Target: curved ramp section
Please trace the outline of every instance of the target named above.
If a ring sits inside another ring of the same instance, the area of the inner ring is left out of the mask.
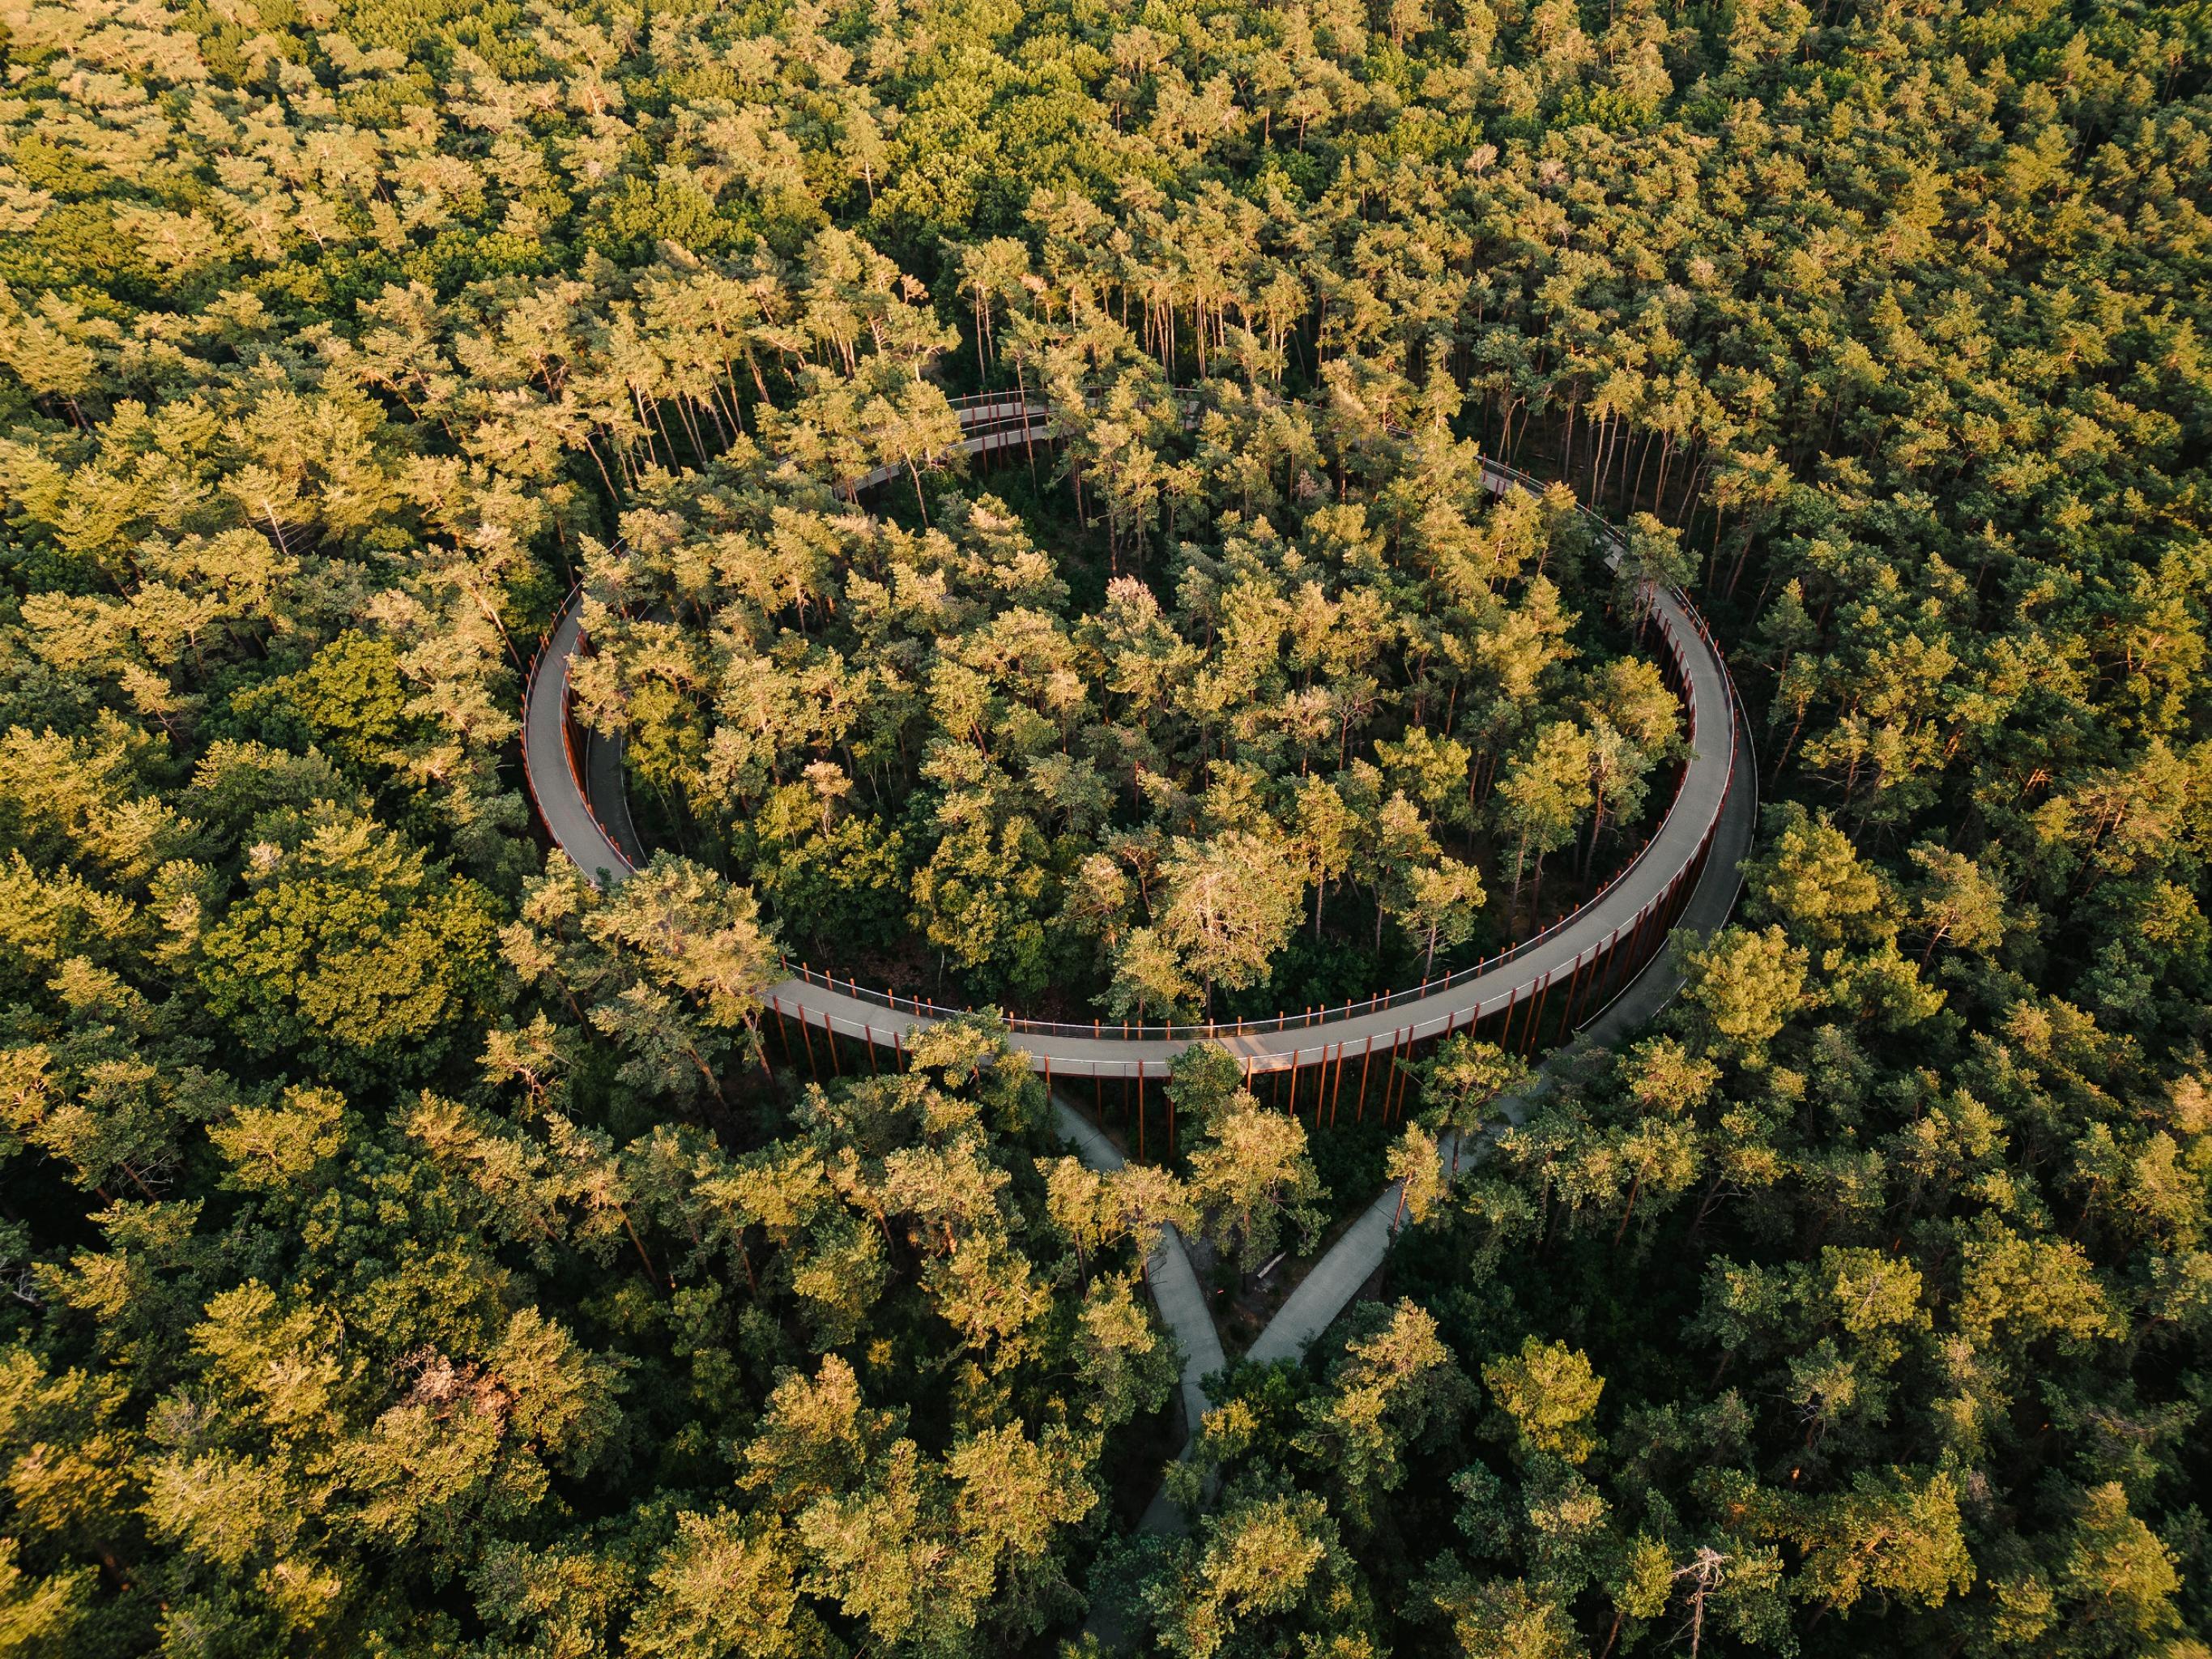
[[[571,665],[582,643],[580,586],[569,593],[532,659],[526,684],[522,731],[522,750],[526,780],[534,805],[553,840],[595,884],[604,885],[626,878],[636,867],[595,813],[587,786],[587,748],[569,714]]]
[[[1675,590],[1653,590],[1648,626],[1657,630],[1685,704],[1690,754],[1670,805],[1654,836],[1598,896],[1534,939],[1492,960],[1432,983],[1310,1014],[1221,1024],[1135,1027],[1009,1019],[1011,1036],[1045,1075],[1135,1083],[1165,1079],[1171,1059],[1194,1041],[1215,1041],[1242,1059],[1248,1074],[1333,1066],[1338,1088],[1349,1065],[1364,1078],[1373,1060],[1480,1024],[1510,1045],[1531,1046],[1542,1028],[1577,1029],[1605,1010],[1651,959],[1717,856],[1729,878],[1744,847],[1720,832],[1725,817],[1747,824],[1754,784],[1736,692],[1718,647],[1686,596]],[[526,693],[524,762],[531,793],[553,840],[597,884],[619,882],[635,868],[593,806],[584,741],[569,713],[569,667],[583,640],[580,589],[564,604],[532,665]],[[963,1011],[890,994],[804,968],[763,994],[779,1018],[878,1049],[899,1050],[905,1031]],[[993,393],[957,401],[964,453],[975,458],[1050,441],[1050,410],[1037,398]],[[1501,463],[1485,461],[1485,484],[1496,495],[1542,486]],[[889,466],[855,479],[847,493],[855,496],[902,475]],[[1623,550],[1620,532],[1591,515],[1615,562]]]
[[[1401,1182],[1393,1181],[1315,1262],[1248,1350],[1245,1358],[1255,1364],[1301,1359],[1312,1342],[1330,1327],[1382,1267],[1404,1218]],[[1493,1103],[1498,1122],[1457,1149],[1447,1136],[1438,1148],[1449,1182],[1456,1182],[1459,1166],[1472,1171],[1488,1155],[1500,1127],[1522,1125],[1530,1108],[1587,1049],[1615,1048],[1663,1008],[1684,982],[1673,963],[1654,959],[1613,1002],[1578,1032],[1572,1042],[1550,1056],[1522,1092]],[[1693,933],[1708,936],[1727,922],[1741,887],[1740,863],[1751,849],[1756,812],[1753,768],[1747,762],[1725,805],[1711,854],[1678,921]],[[1143,1513],[1140,1532],[1182,1532],[1188,1524],[1182,1511],[1169,1498],[1164,1484]],[[1105,1139],[1061,1101],[1053,1102],[1065,1136],[1073,1137],[1078,1123],[1097,1142]],[[1188,1422],[1196,1423],[1212,1407],[1200,1387],[1192,1404],[1193,1380],[1187,1364],[1184,1382]],[[1189,1354],[1193,1338],[1184,1335],[1188,1315],[1161,1301],[1161,1310]],[[1218,1340],[1209,1322],[1198,1340]],[[1187,1440],[1182,1454],[1187,1459],[1194,1447]]]

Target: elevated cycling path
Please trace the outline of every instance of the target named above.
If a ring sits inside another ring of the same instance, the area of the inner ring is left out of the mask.
[[[1325,1010],[1260,1021],[1154,1026],[1008,1019],[1011,1039],[1046,1077],[1141,1083],[1166,1078],[1171,1059],[1194,1041],[1213,1041],[1243,1060],[1248,1073],[1322,1069],[1313,1087],[1340,1091],[1351,1070],[1364,1098],[1370,1070],[1404,1050],[1475,1027],[1512,1047],[1533,1048],[1541,1032],[1574,1030],[1607,1007],[1658,951],[1711,863],[1730,874],[1746,849],[1755,783],[1742,716],[1723,656],[1700,616],[1679,589],[1647,589],[1647,627],[1659,641],[1684,708],[1689,753],[1667,811],[1650,840],[1598,895],[1537,936],[1490,960],[1431,982]],[[595,883],[617,884],[635,868],[617,836],[629,836],[617,756],[573,718],[570,670],[585,641],[581,588],[566,601],[531,665],[526,691],[523,744],[527,786],[553,841]],[[897,1054],[907,1031],[963,1011],[894,995],[801,965],[762,995],[781,1019],[795,1023],[810,1056],[815,1032]],[[978,459],[1052,442],[1051,410],[1036,398],[994,394],[959,400],[963,453]],[[1515,469],[1485,459],[1484,485],[1497,495],[1544,487]],[[851,482],[844,492],[855,498],[902,475],[886,465]],[[1621,532],[1591,514],[1589,521],[1616,563],[1624,551]]]

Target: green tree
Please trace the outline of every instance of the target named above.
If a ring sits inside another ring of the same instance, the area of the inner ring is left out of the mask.
[[[1525,1339],[1516,1354],[1498,1356],[1482,1365],[1481,1379],[1508,1424],[1508,1431],[1522,1455],[1544,1454],[1579,1464],[1595,1455],[1600,1443],[1589,1427],[1604,1386],[1585,1355],[1558,1341],[1546,1343],[1532,1334]]]
[[[1445,1171],[1435,1137],[1417,1123],[1408,1123],[1398,1140],[1391,1145],[1385,1158],[1385,1179],[1395,1184],[1399,1191],[1393,1218],[1394,1230],[1409,1213],[1417,1226],[1426,1220],[1448,1191]]]
[[[1297,875],[1275,844],[1247,832],[1232,830],[1202,844],[1179,841],[1162,866],[1166,890],[1158,925],[1158,937],[1179,952],[1186,971],[1203,983],[1209,1009],[1216,986],[1236,992],[1268,982],[1272,960],[1297,927],[1304,897]]]
[[[1768,1045],[1806,1001],[1807,951],[1789,943],[1779,927],[1770,927],[1762,933],[1733,927],[1721,931],[1706,947],[1690,950],[1684,957],[1686,982],[1682,994],[1689,1026],[1701,1051],[1722,1055],[1753,1068],[1763,1063]]]
[[[442,884],[423,855],[369,823],[329,823],[309,830],[293,848],[264,843],[248,870],[246,891],[203,937],[201,981],[210,1008],[248,1048],[266,1055],[301,1052],[343,1078],[367,1078],[387,1072],[422,1077],[444,1057],[461,1023],[481,1012],[491,994],[497,922],[489,895],[471,883]]]
[[[1408,930],[1424,941],[1424,977],[1431,974],[1439,944],[1450,950],[1470,939],[1486,896],[1479,873],[1473,866],[1446,859],[1434,867],[1412,871],[1406,908],[1401,917]]]
[[[1498,1098],[1522,1089],[1533,1075],[1526,1062],[1492,1043],[1464,1035],[1445,1038],[1425,1061],[1415,1063],[1421,1086],[1422,1124],[1441,1141],[1447,1133],[1450,1138],[1450,1174],[1455,1179],[1465,1144],[1485,1131],[1488,1110]]]
[[[1206,1237],[1248,1273],[1255,1271],[1276,1252],[1286,1224],[1295,1230],[1300,1251],[1311,1250],[1324,1219],[1318,1204],[1328,1196],[1310,1159],[1304,1127],[1296,1117],[1266,1109],[1248,1091],[1237,1089],[1206,1115],[1204,1137],[1189,1154],[1188,1192],[1203,1218]]]
[[[1448,1431],[1468,1405],[1471,1390],[1439,1337],[1433,1316],[1403,1299],[1386,1316],[1368,1321],[1368,1331],[1350,1340],[1332,1370],[1327,1391],[1304,1403],[1304,1426],[1296,1445],[1316,1467],[1327,1470],[1344,1513],[1358,1526],[1371,1526],[1378,1502],[1405,1483],[1405,1456],[1418,1446]]]
[[[2004,936],[2005,917],[2002,890],[1979,866],[1964,855],[1943,848],[1924,845],[1913,848],[1911,856],[1923,872],[1923,881],[1915,900],[1915,919],[1928,938],[1920,959],[1924,965],[1940,945],[1948,944],[1963,950],[1983,952],[1992,950]]]
[[[1187,1659],[1271,1651],[1292,1640],[1327,1651],[1330,1643],[1358,1642],[1369,1617],[1357,1590],[1357,1574],[1323,1504],[1316,1498],[1249,1498],[1205,1519],[1198,1539],[1181,1551],[1170,1571],[1147,1589],[1148,1604],[1164,1648]],[[1339,1651],[1363,1651],[1358,1644]]]
[[[720,1099],[725,1066],[759,1057],[760,993],[780,972],[773,937],[761,925],[752,893],[687,860],[664,854],[606,896],[573,875],[550,874],[532,886],[520,919],[500,935],[504,956],[525,984],[544,981],[558,989],[568,1008],[614,1042],[623,1056],[620,1076],[633,1088],[688,1101],[702,1091]]]
[[[1524,866],[1531,852],[1536,855],[1534,906],[1540,906],[1542,861],[1548,854],[1571,842],[1582,816],[1594,805],[1590,743],[1588,735],[1570,722],[1559,721],[1543,727],[1526,753],[1514,759],[1498,786],[1500,825],[1515,842],[1511,905],[1518,906]]]

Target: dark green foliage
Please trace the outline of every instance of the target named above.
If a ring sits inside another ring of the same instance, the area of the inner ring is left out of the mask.
[[[319,826],[274,876],[254,886],[200,941],[207,1008],[252,1052],[271,1060],[294,1057],[346,1083],[382,1077],[408,1081],[435,1077],[458,1032],[471,1037],[488,1011],[493,984],[496,920],[489,896],[472,882],[444,880],[384,837],[355,824]]]

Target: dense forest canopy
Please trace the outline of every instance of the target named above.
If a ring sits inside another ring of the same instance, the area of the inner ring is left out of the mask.
[[[586,602],[592,653],[575,671],[584,714],[622,731],[638,792],[687,852],[730,865],[763,898],[788,949],[889,988],[947,994],[944,970],[1024,1010],[1156,1021],[1300,1006],[1376,988],[1389,964],[1420,979],[1504,942],[1522,904],[1540,905],[1547,855],[1575,848],[1587,890],[1601,842],[1611,848],[1670,799],[1653,775],[1680,748],[1679,708],[1655,661],[1580,621],[1557,576],[1598,611],[1614,582],[1571,509],[1518,495],[1491,510],[1471,448],[1436,439],[1376,493],[1402,517],[1380,524],[1301,471],[1306,499],[1283,529],[1233,507],[1175,556],[1170,605],[1136,574],[1112,577],[1096,611],[1072,615],[1068,584],[1001,500],[949,498],[919,533],[850,512],[808,514],[763,490],[747,501],[726,457],[697,487],[672,487],[624,516],[621,549],[596,556],[626,610]],[[1328,932],[1332,886],[1353,895]]]
[[[2160,0],[1623,0],[625,5],[473,0],[0,0],[0,1646],[29,1654],[984,1654],[1121,1638],[1174,1654],[2202,1656],[2212,1618],[2212,1132],[2207,297],[2212,114],[2203,9]],[[1495,1138],[1500,1057],[1453,1045],[1421,1058],[1393,1283],[1291,1365],[1234,1369],[1174,1486],[1188,1535],[1129,1536],[1164,1456],[1172,1357],[1139,1279],[1164,1224],[1208,1235],[1233,1275],[1322,1231],[1316,1146],[1204,1048],[1181,1066],[1174,1164],[1092,1172],[1053,1146],[1045,1092],[985,1018],[918,1041],[908,1070],[799,1088],[760,1023],[779,950],[943,951],[970,993],[1153,1010],[1368,987],[1504,936],[1516,860],[1603,868],[1639,808],[1602,792],[1601,726],[1662,793],[1668,748],[1633,622],[1641,577],[1683,580],[1730,644],[1771,799],[1734,923],[1680,952],[1685,991],[1650,1031],[1577,1064]],[[585,712],[627,734],[635,805],[665,850],[616,892],[593,890],[534,836],[515,749],[521,677],[547,618],[580,578],[604,649],[585,672]],[[1170,922],[1182,857],[1287,872],[1226,975]],[[986,386],[1049,399],[1054,441],[983,477],[946,466],[956,395]],[[1545,501],[1494,508],[1473,487],[1478,451],[1559,483]],[[1282,614],[1246,695],[1218,678],[1238,615]],[[1571,495],[1629,530],[1626,587],[1592,560]],[[859,510],[837,482],[879,465],[902,479]],[[1320,730],[1365,674],[1372,723]],[[1412,890],[1462,866],[1487,897]]]

